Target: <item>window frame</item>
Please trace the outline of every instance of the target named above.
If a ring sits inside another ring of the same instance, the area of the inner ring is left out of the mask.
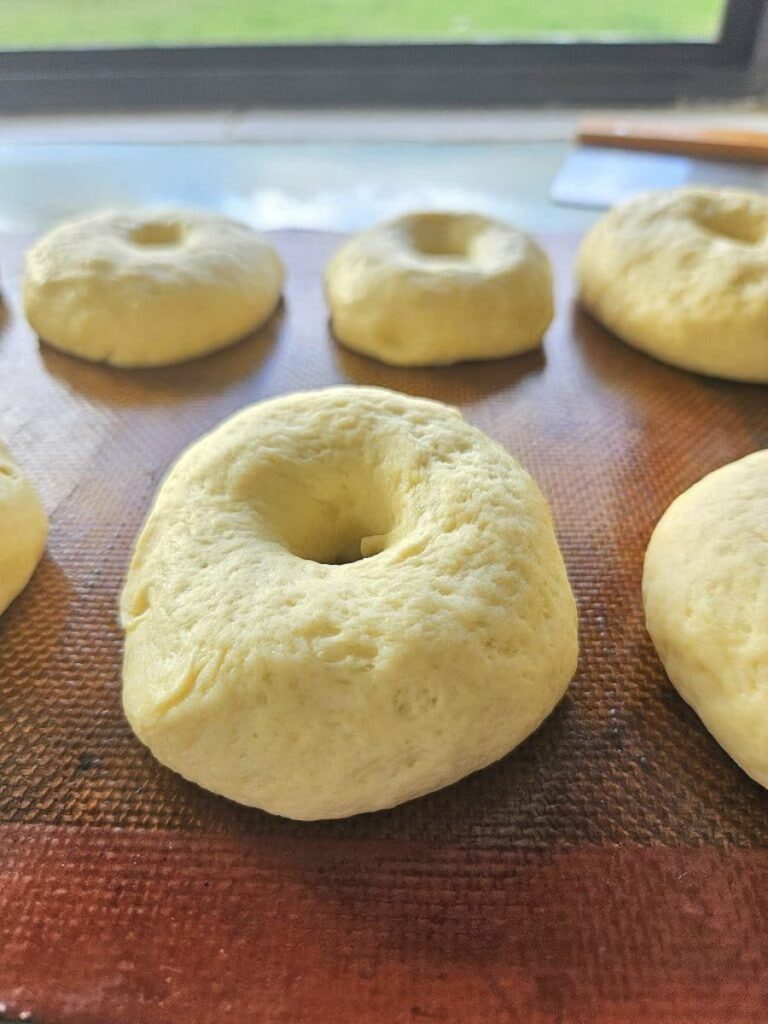
[[[455,107],[557,104],[570,106],[605,104],[640,105],[686,100],[737,99],[766,91],[766,12],[768,0],[728,0],[720,36],[715,42],[580,42],[560,41],[492,43],[288,44],[35,50],[0,50],[0,114],[134,110],[237,109],[260,107]]]

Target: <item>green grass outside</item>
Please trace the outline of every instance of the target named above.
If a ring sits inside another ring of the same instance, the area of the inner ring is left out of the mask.
[[[607,34],[649,38],[713,38],[718,32],[723,0],[21,0],[19,0],[0,0],[0,47],[18,47],[233,42],[410,40],[421,39],[449,40],[526,37],[533,38],[559,33],[590,37]]]

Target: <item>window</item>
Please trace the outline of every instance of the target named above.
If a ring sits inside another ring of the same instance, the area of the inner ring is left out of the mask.
[[[458,105],[545,102],[593,103],[606,100],[617,103],[745,95],[762,88],[758,76],[760,31],[767,0],[546,0],[282,0],[278,3],[247,0],[0,0],[0,110],[139,108],[278,105]]]
[[[716,40],[723,16],[723,0],[645,0],[629,4],[621,0],[551,0],[542,4],[523,0],[403,0],[338,0],[286,0],[278,4],[246,0],[188,0],[181,2],[138,0],[110,3],[103,0],[0,0],[5,42],[8,47],[32,48],[70,46],[229,44],[276,42],[443,41],[501,41],[563,37],[585,39]]]

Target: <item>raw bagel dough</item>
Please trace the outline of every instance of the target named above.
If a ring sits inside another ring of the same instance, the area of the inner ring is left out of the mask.
[[[582,244],[576,266],[580,301],[606,326],[625,341],[668,363],[709,375],[747,381],[768,382],[768,197],[725,188],[684,188],[644,194],[612,210],[593,227]]]
[[[648,629],[671,681],[723,747],[749,775],[764,786],[768,786],[768,449],[722,467],[697,483],[672,503],[653,532],[645,560],[643,595]]]
[[[326,271],[326,289],[334,334],[345,345],[389,364],[408,366],[449,364],[464,360],[488,359],[520,353],[538,345],[553,316],[552,276],[548,258],[533,240],[514,227],[480,215],[468,213],[415,213],[386,222],[353,237],[335,254]]]
[[[30,580],[45,547],[48,527],[47,518],[35,490],[13,461],[7,448],[0,442],[0,614],[4,611]]]
[[[164,480],[136,547],[121,604],[125,639],[122,701],[132,728],[161,762],[210,790],[281,815],[301,819],[333,818],[392,806],[453,782],[505,755],[535,729],[561,698],[575,669],[577,654],[576,610],[546,502],[530,476],[503,450],[446,405],[374,388],[342,387],[282,397],[247,408],[190,447]]]
[[[165,365],[191,359],[233,343],[261,325],[277,307],[285,271],[277,254],[258,234],[245,225],[217,215],[190,211],[165,211],[107,211],[65,223],[45,236],[27,253],[24,286],[25,311],[32,326],[46,342],[70,354],[123,367]]]

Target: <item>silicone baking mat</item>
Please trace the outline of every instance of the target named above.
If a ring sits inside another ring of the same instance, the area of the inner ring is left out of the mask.
[[[177,368],[129,373],[85,364],[40,345],[23,319],[17,298],[25,238],[4,238],[1,254],[7,304],[0,342],[0,432],[39,487],[53,522],[48,550],[29,587],[0,620],[0,1019],[45,1024],[406,1024],[593,1024],[764,1024],[768,1017],[768,796],[731,762],[667,683],[644,629],[640,596],[641,558],[653,525],[672,498],[709,470],[768,444],[768,389],[706,379],[663,366],[619,343],[573,307],[569,277],[577,238],[542,238],[557,267],[558,316],[541,352],[507,360],[435,370],[393,370],[343,350],[328,336],[320,270],[339,240],[330,234],[275,233],[289,270],[285,304],[265,330],[222,353]],[[122,717],[116,597],[136,532],[163,472],[182,448],[234,410],[268,396],[340,383],[376,384],[453,403],[533,472],[550,501],[580,610],[581,664],[566,699],[533,737],[500,763],[443,791],[386,812],[330,823],[293,823],[216,798],[160,767],[133,737]]]

